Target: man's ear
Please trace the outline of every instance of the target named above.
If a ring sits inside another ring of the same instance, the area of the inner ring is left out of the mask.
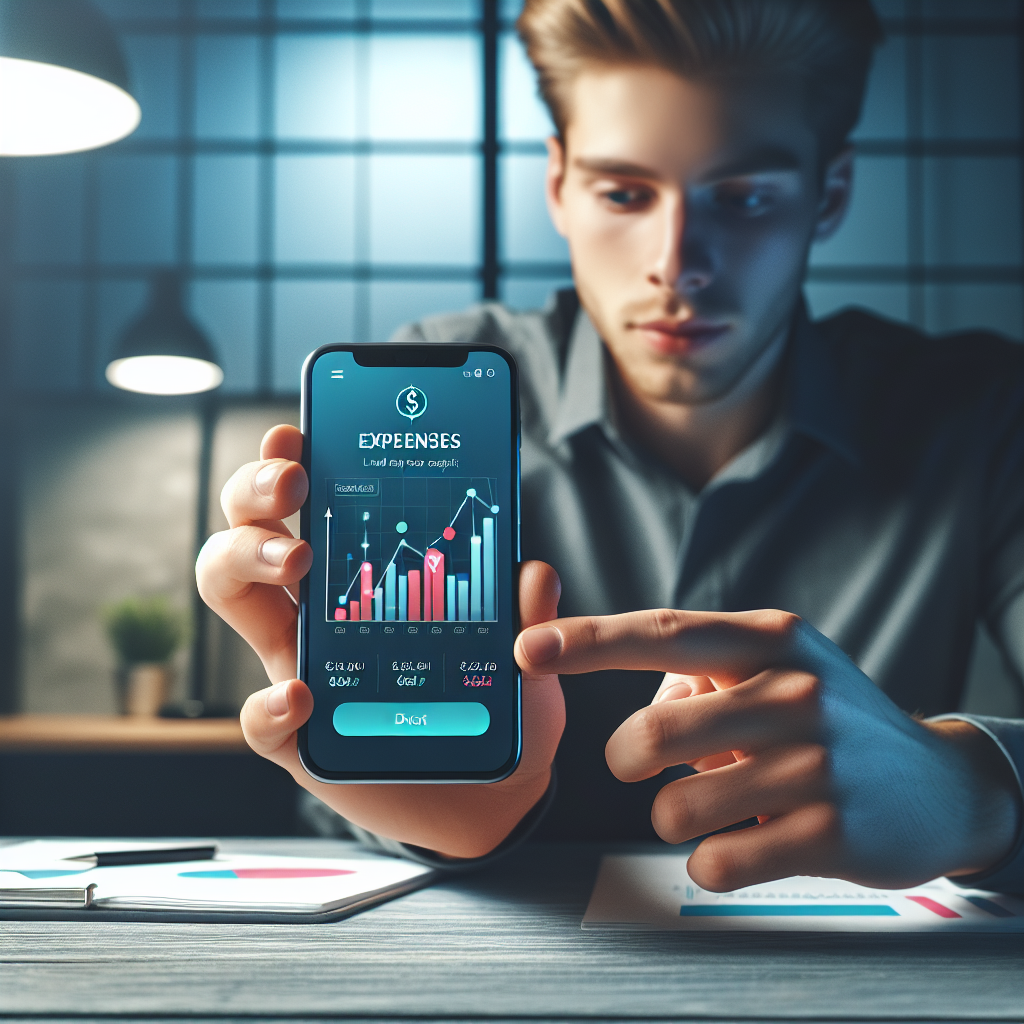
[[[818,242],[830,238],[841,225],[848,210],[852,195],[854,164],[854,151],[852,147],[846,147],[829,163],[825,171],[813,241]]]
[[[565,174],[565,149],[561,139],[551,135],[546,141],[547,152],[548,156],[545,185],[546,200],[550,218],[559,234],[566,237],[564,222],[564,206],[562,200],[562,190]]]

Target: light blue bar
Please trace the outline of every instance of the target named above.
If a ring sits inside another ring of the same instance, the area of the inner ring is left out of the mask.
[[[396,580],[397,570],[393,561],[388,567],[385,574],[384,595],[385,612],[384,616],[386,620],[394,621],[396,617]]]
[[[457,574],[458,606],[458,621],[469,621],[469,582],[465,574]]]
[[[481,537],[473,535],[470,539],[471,568],[470,577],[470,619],[474,621],[481,621]]]
[[[453,575],[448,575],[446,579],[446,590],[447,600],[446,619],[449,621],[455,621],[457,617],[456,582],[456,577]]]
[[[398,577],[398,621],[408,621],[408,576],[404,574]]]
[[[493,518],[484,518],[482,522],[483,530],[483,620],[492,621],[496,620],[495,607],[495,561],[494,522]]]
[[[896,910],[889,905],[879,904],[819,905],[810,904],[792,905],[756,905],[726,904],[705,906],[695,905],[683,905],[680,910],[680,916],[695,917],[796,916],[802,917],[815,916],[900,916]]]
[[[333,724],[336,731],[343,736],[478,736],[487,731],[490,723],[489,712],[484,705],[474,702],[440,702],[410,703],[350,702],[339,705],[334,711]]]
[[[376,587],[373,597],[374,605],[374,619],[377,621],[382,621],[384,612],[384,602],[383,591],[380,587]]]

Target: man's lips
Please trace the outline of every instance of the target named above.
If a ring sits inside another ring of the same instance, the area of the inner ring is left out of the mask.
[[[650,321],[636,325],[656,351],[663,354],[684,354],[709,345],[720,339],[732,329],[728,323],[718,323],[696,319],[689,319],[684,321],[662,320]]]

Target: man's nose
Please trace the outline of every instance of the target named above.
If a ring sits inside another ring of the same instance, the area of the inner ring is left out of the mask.
[[[651,284],[671,289],[684,296],[700,290],[710,284],[712,277],[710,263],[704,248],[698,241],[692,220],[688,215],[685,195],[669,197],[662,204],[660,222],[658,226],[660,233],[659,244],[655,261],[648,278]]]

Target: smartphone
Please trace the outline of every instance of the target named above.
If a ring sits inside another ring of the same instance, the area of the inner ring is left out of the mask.
[[[303,464],[309,477],[309,496],[301,511],[301,535],[312,547],[314,563],[300,587],[298,675],[312,690],[315,710],[297,738],[301,763],[310,775],[323,782],[495,782],[513,773],[521,753],[521,676],[512,654],[518,626],[520,440],[517,367],[511,355],[499,348],[481,345],[338,344],[321,347],[306,358],[302,379]]]

